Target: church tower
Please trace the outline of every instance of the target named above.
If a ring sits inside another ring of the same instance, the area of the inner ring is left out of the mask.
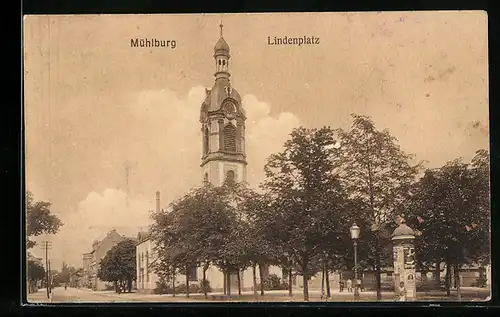
[[[246,181],[245,128],[245,122],[246,118],[239,93],[231,86],[229,69],[230,53],[229,46],[223,36],[223,26],[221,22],[220,27],[220,37],[214,48],[215,70],[215,83],[210,90],[206,89],[205,99],[201,106],[200,119],[202,134],[202,160],[201,164],[203,180],[217,186],[222,185],[225,180],[240,182]]]

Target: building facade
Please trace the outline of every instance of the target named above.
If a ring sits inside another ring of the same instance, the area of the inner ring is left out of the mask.
[[[136,266],[137,272],[136,283],[138,291],[144,291],[149,292],[154,290],[159,279],[153,268],[153,266],[157,258],[158,258],[154,248],[154,244],[150,237],[149,232],[139,232],[138,237],[138,242],[136,246]]]
[[[90,288],[94,290],[105,290],[113,284],[106,282],[102,281],[97,277],[97,273],[99,269],[100,265],[100,261],[105,257],[108,251],[115,246],[120,242],[131,238],[128,238],[117,233],[116,229],[112,229],[106,236],[106,237],[99,241],[94,241],[91,252],[83,254],[84,283],[85,287]]]

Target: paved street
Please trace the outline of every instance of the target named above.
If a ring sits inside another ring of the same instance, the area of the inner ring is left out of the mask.
[[[50,300],[47,298],[45,289],[41,289],[36,293],[28,295],[28,302],[33,303],[88,303],[111,302],[202,302],[206,300],[202,294],[192,294],[188,300],[183,293],[177,296],[167,295],[132,293],[126,293],[118,294],[112,291],[94,291],[87,289],[81,289],[71,288],[65,289],[60,287],[54,289]],[[257,301],[276,302],[303,301],[303,296],[301,291],[297,290],[292,298],[289,297],[287,291],[267,291],[263,297],[259,295]],[[489,294],[488,290],[475,288],[464,288],[462,291],[462,301],[482,301],[486,300]],[[420,293],[418,295],[420,301],[442,301],[457,300],[454,291],[451,298],[446,297],[446,292],[433,292],[428,294]],[[337,292],[332,292],[332,298],[328,301],[337,302],[346,302],[353,301],[353,294],[345,292],[341,293]],[[231,301],[243,302],[256,301],[252,292],[243,292],[241,296],[233,295]],[[374,301],[376,298],[376,292],[362,292],[360,295],[360,301]],[[317,302],[321,301],[321,292],[317,290],[311,290],[309,294],[311,302]],[[208,301],[213,302],[220,301],[224,301],[221,293],[210,293],[208,296]],[[394,297],[393,293],[389,292],[383,292],[382,296],[383,301],[392,301]]]

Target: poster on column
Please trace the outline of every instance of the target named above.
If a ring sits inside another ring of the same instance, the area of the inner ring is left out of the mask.
[[[415,251],[414,247],[404,247],[404,266],[405,270],[414,270],[415,268]]]

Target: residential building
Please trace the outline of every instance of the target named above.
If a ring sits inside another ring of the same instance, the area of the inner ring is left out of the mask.
[[[101,241],[96,240],[92,245],[92,251],[87,253],[83,254],[83,260],[84,278],[86,286],[94,290],[105,290],[113,284],[106,282],[102,281],[98,278],[97,274],[100,266],[100,262],[106,255],[108,251],[115,246],[120,242],[131,238],[128,238],[117,233],[116,229],[112,229]]]

